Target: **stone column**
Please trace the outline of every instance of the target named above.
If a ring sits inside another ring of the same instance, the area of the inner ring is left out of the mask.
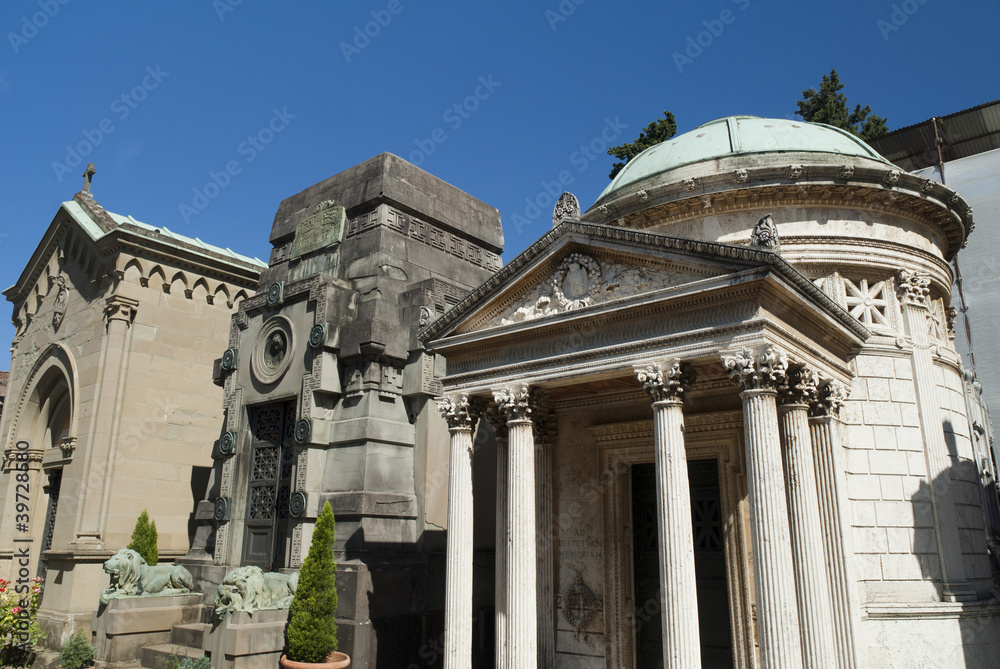
[[[657,363],[635,371],[638,379],[651,397],[654,416],[654,439],[659,548],[662,639],[665,669],[701,669],[699,624],[690,487],[684,439],[683,410],[683,394],[694,378],[692,371],[677,361],[671,361],[662,367]]]
[[[446,565],[445,636],[444,669],[470,669],[472,660],[473,576],[473,505],[472,468],[474,419],[470,413],[469,399],[466,393],[443,398],[438,401],[438,407],[448,424],[450,435],[450,460]]]
[[[783,353],[770,347],[759,354],[746,349],[723,357],[723,363],[731,378],[741,389],[747,465],[747,475],[756,593],[757,619],[762,669],[798,669],[802,667],[801,641],[797,607],[792,551],[776,407],[777,388],[785,381],[787,364]]]
[[[138,306],[138,301],[115,295],[108,298],[104,312],[107,323],[107,333],[104,339],[94,412],[95,418],[89,435],[84,474],[78,505],[79,512],[74,547],[103,549],[102,531],[107,517],[106,513],[109,500],[106,496],[112,479],[111,475],[117,455],[118,431],[128,358],[128,334]]]
[[[532,420],[534,428],[535,456],[536,532],[537,557],[538,669],[553,669],[555,664],[555,636],[556,610],[555,605],[553,539],[552,452],[556,441],[556,417],[545,405],[546,395],[541,391],[535,391],[536,400],[533,407]]]
[[[497,450],[496,455],[497,482],[496,487],[495,577],[494,585],[495,631],[495,667],[507,667],[507,612],[506,601],[507,545],[506,535],[507,521],[508,435],[507,423],[495,405],[483,406],[483,414],[493,429],[496,439]]]
[[[938,391],[929,338],[930,316],[928,305],[930,279],[921,273],[904,271],[898,277],[898,292],[906,334],[912,346],[911,356],[916,396],[924,445],[924,451],[933,512],[937,531],[938,549],[942,573],[942,594],[945,601],[966,601],[975,599],[975,593],[965,579],[957,515],[952,494],[951,477],[951,462],[944,436]]]
[[[494,399],[507,423],[509,435],[508,448],[506,542],[506,561],[505,598],[507,631],[505,665],[497,665],[502,669],[520,669],[537,665],[537,599],[536,576],[537,570],[534,444],[528,385],[520,384],[494,391]]]
[[[853,557],[852,517],[848,498],[839,419],[837,417],[847,393],[844,386],[834,381],[828,381],[818,389],[818,398],[810,406],[809,426],[813,450],[821,525],[823,530],[824,551],[827,557],[829,588],[831,595],[834,643],[838,652],[838,669],[857,669],[858,661],[856,645],[857,631],[858,602]]]
[[[799,366],[788,373],[779,393],[779,416],[785,456],[784,460],[799,616],[802,634],[803,663],[807,667],[835,667],[837,663],[832,634],[833,623],[825,552],[821,527],[814,462],[808,422],[809,403],[816,398],[818,380],[815,373],[808,367]]]

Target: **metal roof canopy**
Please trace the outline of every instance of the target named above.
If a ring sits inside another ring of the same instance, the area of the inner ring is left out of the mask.
[[[907,171],[913,171],[935,165],[939,162],[935,124],[941,139],[941,157],[947,162],[1000,148],[1000,99],[942,117],[933,118],[923,122],[896,130],[876,139],[868,140],[868,144],[889,160]]]

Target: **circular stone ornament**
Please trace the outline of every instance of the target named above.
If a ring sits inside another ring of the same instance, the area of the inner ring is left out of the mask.
[[[220,442],[220,453],[225,456],[229,456],[235,453],[237,440],[236,432],[228,431],[222,435]]]
[[[226,497],[222,497],[217,499],[214,506],[213,517],[216,522],[224,522],[229,520],[230,516],[230,499]]]
[[[294,518],[300,518],[304,514],[306,505],[306,496],[304,492],[300,491],[296,491],[290,496],[289,503],[289,514]]]
[[[281,316],[274,316],[266,321],[259,331],[251,358],[251,370],[255,378],[261,383],[268,384],[277,382],[284,374],[291,365],[294,336],[292,324],[285,318]]]
[[[295,423],[294,430],[294,441],[299,444],[304,444],[309,442],[311,438],[311,421],[308,419],[300,419]]]
[[[237,350],[234,348],[229,348],[224,353],[221,360],[221,364],[222,370],[227,372],[234,371],[237,365]]]
[[[326,343],[327,333],[327,323],[321,323],[313,326],[310,331],[308,341],[309,346],[312,348],[318,348],[322,346]]]
[[[270,285],[267,290],[266,299],[268,306],[273,306],[280,305],[283,301],[283,291],[284,287],[283,282],[275,282]]]
[[[572,253],[561,262],[556,271],[552,280],[553,292],[554,297],[564,310],[569,310],[589,306],[600,293],[602,288],[602,272],[600,264],[591,256],[579,253]]]

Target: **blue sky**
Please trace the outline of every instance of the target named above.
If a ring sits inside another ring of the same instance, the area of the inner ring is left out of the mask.
[[[507,261],[549,229],[552,203],[545,190],[567,170],[573,181],[567,186],[587,209],[607,184],[612,158],[600,150],[606,139],[629,141],[666,109],[676,114],[680,133],[718,117],[740,113],[792,119],[801,90],[817,86],[823,74],[837,68],[850,103],[869,104],[893,129],[999,98],[1000,5],[992,0],[846,0],[834,3],[715,0],[704,2],[612,2],[601,0],[472,3],[395,0],[275,3],[252,0],[145,2],[62,0],[5,0],[0,11],[0,157],[0,191],[6,204],[0,222],[0,285],[12,285],[62,202],[80,189],[83,164],[95,162],[94,197],[109,210],[266,260],[270,225],[280,200],[382,151],[394,152],[499,209],[505,228]],[[234,174],[213,197],[201,199],[194,193],[235,162]],[[13,338],[9,303],[4,302],[0,341]],[[87,156],[70,155],[83,141],[94,145]]]

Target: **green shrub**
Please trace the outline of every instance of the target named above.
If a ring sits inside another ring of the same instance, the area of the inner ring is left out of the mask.
[[[190,658],[186,658],[181,661],[177,669],[210,669],[210,658],[206,655],[196,659]]]
[[[158,561],[158,551],[157,546],[158,536],[155,521],[150,521],[145,508],[138,518],[131,537],[131,541],[127,548],[134,550],[145,560],[148,565],[155,566]]]
[[[89,643],[88,638],[82,630],[77,630],[62,646],[60,652],[60,663],[63,669],[82,669],[93,664],[95,657],[95,646]]]
[[[317,663],[324,662],[327,656],[338,648],[335,616],[337,607],[336,570],[333,549],[335,534],[335,517],[328,501],[315,524],[311,545],[299,575],[298,585],[290,606],[286,637],[289,660]]]

